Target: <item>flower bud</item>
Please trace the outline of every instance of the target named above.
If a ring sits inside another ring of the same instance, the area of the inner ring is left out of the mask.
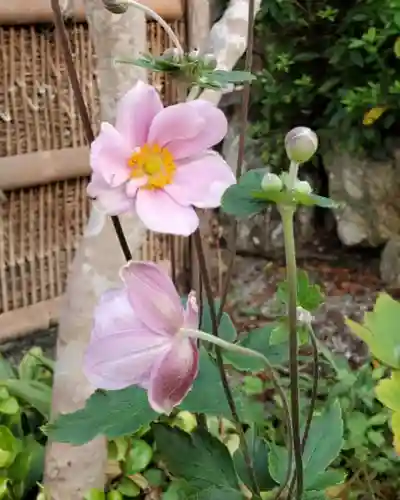
[[[310,327],[314,318],[313,317],[309,311],[305,309],[300,306],[299,305],[296,309],[297,322],[304,326]]]
[[[290,160],[297,163],[303,163],[308,161],[315,153],[318,147],[318,138],[315,132],[309,128],[300,126],[294,128],[288,132],[285,138],[285,144],[286,152]]]
[[[279,176],[273,173],[272,173],[267,172],[264,176],[261,183],[261,188],[265,191],[279,191],[283,188],[283,183]]]
[[[308,194],[307,195],[312,193],[312,188],[310,184],[306,181],[297,180],[295,185],[294,188],[295,191],[299,193],[306,194]]]
[[[217,66],[217,61],[216,57],[212,54],[211,53],[209,54],[205,54],[202,58],[203,62],[207,69],[212,70],[214,70]]]
[[[162,55],[162,58],[168,60],[177,62],[179,60],[180,56],[180,51],[176,47],[172,47],[165,50]]]
[[[121,14],[125,13],[128,9],[129,5],[125,3],[121,2],[117,0],[103,0],[103,4],[106,9],[110,12],[114,14]]]
[[[192,49],[188,54],[188,60],[194,62],[198,60],[199,58],[200,51],[197,49]]]

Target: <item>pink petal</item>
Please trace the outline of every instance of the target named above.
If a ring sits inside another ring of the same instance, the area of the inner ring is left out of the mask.
[[[135,313],[128,299],[126,287],[122,288],[109,290],[102,295],[94,313],[94,325],[89,346],[85,355],[84,368],[85,373],[90,382],[97,388],[110,389],[119,389],[134,384],[147,387],[152,367],[155,361],[170,348],[170,342],[168,338],[159,335],[149,330],[140,320]]]
[[[227,132],[228,126],[227,120],[223,112],[215,106],[206,101],[200,100],[197,100],[186,103],[190,111],[188,111],[200,121],[202,125],[196,136],[184,138],[176,137],[168,144],[168,148],[176,160],[188,158],[201,154],[220,142],[225,136]]]
[[[100,174],[109,185],[113,187],[118,186],[125,182],[129,177],[130,171],[127,163],[132,151],[118,131],[113,126],[108,123],[102,123],[100,133],[91,145],[90,156],[90,162],[93,172]]]
[[[178,294],[175,287],[170,278],[162,268],[151,262],[136,262],[132,261],[121,269],[121,276],[127,287],[128,298],[137,315],[146,326],[160,334],[169,336],[175,335],[183,324],[183,308]]]
[[[191,329],[199,329],[199,310],[196,298],[196,293],[193,291],[191,291],[188,296],[186,307],[184,313],[184,327]]]
[[[199,208],[214,208],[220,206],[222,196],[228,187],[237,181],[230,167],[223,159],[220,155],[212,151],[207,151],[206,153],[192,160],[189,160],[183,163],[178,163],[172,184],[165,186],[165,191],[178,203],[186,206],[193,205]]]
[[[128,197],[132,198],[136,196],[138,189],[146,184],[148,180],[148,176],[142,176],[144,177],[137,178],[133,178],[128,181],[126,185],[126,193]]]
[[[195,342],[191,339],[184,338],[177,341],[166,354],[163,358],[159,359],[153,368],[148,393],[149,403],[156,412],[169,414],[175,406],[179,405],[185,397],[191,388],[198,373],[199,359],[199,354]]]
[[[133,385],[138,385],[145,388],[149,386],[153,367],[170,349],[170,342],[168,338],[158,335],[144,326],[138,327],[133,324],[125,331],[118,329],[110,331],[108,336],[97,338],[99,334],[95,332],[86,352],[84,360],[84,372],[90,383],[97,388],[112,390],[117,390]]]
[[[90,181],[87,187],[87,194],[92,198],[96,198],[99,206],[100,210],[110,215],[118,215],[129,211],[133,211],[134,207],[133,202],[126,194],[126,190],[124,185],[119,186],[114,188],[109,186],[100,174],[94,172]]]
[[[143,327],[143,323],[139,320],[132,307],[129,301],[126,286],[118,288],[110,289],[102,294],[94,311],[93,320],[94,318],[94,325],[91,336],[92,339],[104,338],[113,334],[110,332],[126,332],[133,326]]]
[[[192,207],[180,205],[163,190],[150,190],[142,189],[138,191],[136,201],[136,208],[137,214],[147,228],[153,231],[161,233],[189,236],[196,230],[199,224],[199,220],[197,215]]]
[[[163,105],[158,93],[152,86],[140,81],[129,91],[125,94],[119,102],[117,109],[116,128],[124,137],[131,149],[142,146],[146,142],[151,124],[155,116],[163,110]]]
[[[197,137],[206,124],[203,118],[196,113],[187,103],[179,103],[163,109],[154,119],[150,127],[148,138],[149,144],[157,144],[161,147],[167,146],[170,151],[173,144],[177,141],[184,141],[192,140]]]

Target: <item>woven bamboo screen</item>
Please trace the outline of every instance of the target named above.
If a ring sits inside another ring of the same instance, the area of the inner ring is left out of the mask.
[[[0,338],[26,333],[36,327],[35,312],[43,303],[52,304],[65,290],[68,269],[87,219],[89,204],[86,194],[87,177],[78,177],[51,183],[9,190],[0,204]],[[13,160],[16,168],[30,160],[32,152],[72,149],[72,158],[87,158],[87,150],[82,126],[74,101],[60,47],[51,24],[22,26],[0,26],[0,170],[2,157]],[[99,99],[95,75],[96,58],[86,24],[70,24],[68,31],[84,96],[90,110],[93,125],[97,129],[99,122]],[[171,246],[168,238],[149,234],[142,252],[145,259],[168,258]],[[148,22],[148,46],[152,53],[161,54],[168,42],[163,30],[155,22]],[[166,102],[173,102],[176,98],[176,89],[173,83],[158,75],[153,78],[153,84],[158,86]],[[182,240],[174,240],[174,245],[177,262],[183,263],[186,251]],[[185,43],[185,23],[181,20],[170,24]],[[30,320],[23,322],[17,320],[28,311]],[[61,168],[69,169],[65,156]],[[57,318],[48,317],[49,322]],[[52,317],[56,312],[48,312]]]

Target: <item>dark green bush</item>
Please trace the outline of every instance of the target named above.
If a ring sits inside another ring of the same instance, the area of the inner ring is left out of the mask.
[[[394,141],[399,134],[400,122],[400,61],[395,54],[399,52],[400,18],[400,0],[264,0],[256,26],[256,67],[258,79],[253,86],[252,116],[255,136],[262,138],[265,160],[276,167],[280,167],[283,159],[281,146],[284,134],[293,126],[308,125],[317,131],[321,139],[322,154],[328,148],[337,147],[359,154],[366,153],[377,158],[389,154]],[[383,112],[379,117],[379,107]]]

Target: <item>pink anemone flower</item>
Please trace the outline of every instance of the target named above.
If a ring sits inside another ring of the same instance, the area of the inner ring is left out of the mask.
[[[124,287],[107,291],[101,298],[94,315],[94,323],[89,346],[85,355],[84,371],[90,383],[97,388],[109,390],[117,390],[133,385],[139,386],[147,390],[150,405],[156,412],[169,414],[173,408],[183,400],[191,388],[198,372],[199,354],[196,340],[185,334],[185,328],[190,330],[197,329],[199,325],[199,315],[194,292],[190,293],[185,309],[175,288],[168,275],[161,267],[149,262],[131,262],[122,268],[121,275]]]
[[[210,149],[223,139],[227,131],[227,121],[222,111],[207,101],[199,100],[164,107],[158,94],[152,86],[139,81],[118,103],[115,127],[108,123],[102,123],[100,133],[91,146],[91,159],[92,177],[88,187],[89,196],[96,199],[103,210],[111,216],[127,212],[135,212],[147,228],[156,232],[188,236],[197,229],[199,222],[198,217],[193,207],[204,208],[220,207],[222,195],[229,186],[235,183],[235,178],[230,167],[219,154]]]

